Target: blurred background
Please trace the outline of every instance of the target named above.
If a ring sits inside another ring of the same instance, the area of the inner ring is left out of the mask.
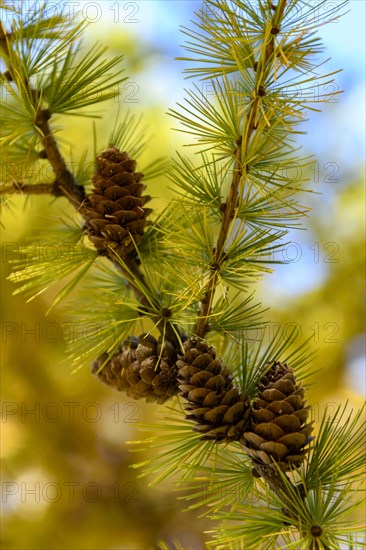
[[[186,549],[202,549],[208,537],[204,532],[213,527],[209,521],[184,510],[187,505],[175,497],[172,481],[150,488],[147,479],[139,479],[130,464],[148,457],[129,453],[126,441],[140,438],[139,423],[153,421],[156,407],[129,399],[102,386],[92,377],[87,366],[74,373],[65,359],[66,339],[60,328],[66,325],[68,312],[59,308],[46,315],[54,290],[26,304],[24,296],[12,296],[15,287],[7,281],[9,253],[33,231],[42,228],[51,215],[57,220],[70,211],[64,202],[51,203],[47,198],[33,199],[31,209],[24,210],[25,201],[18,196],[11,214],[5,214],[2,232],[1,292],[2,340],[1,366],[2,417],[1,428],[2,490],[2,548],[7,549],[43,549],[86,550],[160,548],[159,541],[177,541]],[[352,407],[359,408],[364,399],[365,383],[364,291],[365,287],[364,141],[365,77],[365,2],[350,0],[348,14],[319,31],[326,46],[326,57],[332,57],[327,70],[344,69],[335,76],[335,88],[345,92],[324,105],[322,113],[311,114],[304,128],[309,133],[300,140],[306,152],[316,154],[312,177],[316,193],[307,198],[312,210],[306,223],[307,231],[291,232],[285,254],[289,265],[279,266],[258,285],[258,296],[270,309],[266,316],[273,331],[278,327],[285,333],[296,327],[295,340],[307,339],[318,352],[315,364],[320,373],[308,393],[316,424],[328,403],[334,408],[348,400]],[[179,25],[187,26],[201,2],[184,0],[108,1],[98,2],[57,2],[71,9],[81,9],[83,17],[91,22],[84,37],[87,44],[99,42],[108,46],[113,54],[124,53],[126,72],[131,79],[122,86],[120,100],[101,105],[102,118],[96,122],[97,146],[106,140],[119,108],[122,115],[126,108],[143,115],[151,139],[147,158],[171,154],[182,146],[183,136],[171,130],[175,123],[165,112],[184,96],[183,88],[191,85],[181,76],[182,64],[173,58],[183,54]],[[79,159],[92,134],[92,121],[83,118],[59,117],[60,136],[71,143],[73,158]],[[162,209],[169,194],[168,181],[161,178],[149,184],[149,193],[156,197],[155,207]]]

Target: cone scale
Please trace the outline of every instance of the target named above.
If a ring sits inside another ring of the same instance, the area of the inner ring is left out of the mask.
[[[144,398],[148,402],[163,403],[178,393],[177,374],[175,363],[177,357],[173,346],[169,341],[165,340],[163,345],[150,335],[142,335],[138,338],[134,337],[130,338],[123,343],[119,352],[109,359],[106,353],[92,364],[92,372],[105,384],[118,390],[126,392],[128,396],[134,399]]]

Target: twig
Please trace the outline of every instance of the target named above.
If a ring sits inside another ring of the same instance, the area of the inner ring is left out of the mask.
[[[139,281],[143,287],[148,288],[146,281],[135,259],[133,258],[126,258],[124,261],[127,269],[126,270],[112,251],[108,253],[108,259],[111,260],[117,269],[127,281],[131,287],[137,300],[141,305],[143,310],[151,310],[151,305],[145,294],[140,289],[136,282]],[[159,317],[154,317],[153,319],[156,324],[156,327],[162,335],[164,334],[170,342],[174,345],[177,350],[180,348],[180,343],[177,337],[177,333],[183,342],[186,337],[176,325]],[[133,277],[131,281],[131,273]]]
[[[58,191],[59,187],[57,181],[50,183],[30,184],[26,184],[19,182],[15,182],[9,185],[5,185],[0,188],[0,195],[10,194],[14,194],[35,195],[47,194],[55,196],[59,196]]]
[[[249,107],[242,135],[236,142],[237,146],[235,153],[235,161],[233,177],[227,200],[224,206],[224,212],[216,246],[213,252],[212,260],[211,264],[213,273],[208,282],[204,291],[204,296],[201,301],[202,305],[196,326],[195,333],[203,339],[208,330],[210,314],[218,281],[220,270],[225,261],[226,256],[225,251],[225,245],[232,222],[236,217],[239,199],[239,190],[241,182],[247,171],[247,166],[242,164],[242,158],[246,156],[252,134],[256,129],[258,124],[257,119],[260,99],[263,87],[263,69],[270,59],[274,51],[275,45],[275,36],[279,33],[279,28],[284,12],[287,0],[280,0],[271,21],[271,27],[270,38],[266,46],[263,54],[257,64],[256,69],[257,77],[256,86],[253,92],[253,97]]]
[[[59,150],[55,139],[49,124],[49,120],[51,117],[51,113],[46,109],[40,109],[37,114],[35,121],[35,124],[41,133],[41,137],[45,153],[52,167],[56,177],[56,183],[60,192],[57,196],[64,196],[76,207],[80,207],[80,206],[85,198],[85,191],[84,187],[78,184],[71,172],[67,169],[66,164]]]
[[[274,12],[271,22],[270,38],[261,57],[256,65],[257,80],[244,125],[242,135],[236,143],[234,172],[231,185],[225,205],[219,234],[216,246],[213,252],[211,266],[214,271],[206,286],[198,319],[195,332],[200,338],[204,338],[208,330],[209,319],[220,271],[226,257],[225,246],[231,225],[236,216],[240,196],[239,192],[241,183],[247,172],[247,166],[241,161],[247,154],[251,137],[258,126],[258,115],[260,100],[264,90],[264,69],[275,51],[275,37],[279,32],[287,0],[279,0],[277,6],[271,5],[270,7]],[[272,469],[264,466],[256,465],[255,467],[258,472],[265,480],[273,492],[282,499],[286,498],[287,486],[279,473]],[[291,513],[286,509],[286,513],[291,520]]]

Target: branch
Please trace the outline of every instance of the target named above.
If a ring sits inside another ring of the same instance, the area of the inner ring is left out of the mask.
[[[53,169],[56,179],[54,184],[56,189],[56,196],[65,196],[75,208],[80,206],[85,197],[85,192],[84,187],[78,184],[70,171],[67,169],[66,164],[60,152],[49,124],[49,120],[51,117],[49,110],[41,108],[40,97],[38,91],[32,88],[28,80],[24,79],[24,86],[32,103],[35,113],[34,123],[36,130],[40,133],[45,155],[49,161]],[[7,67],[8,78],[16,82],[16,75],[10,61],[11,55],[15,53],[10,51],[10,44],[14,38],[11,32],[7,32],[2,22],[0,22],[0,49],[2,50],[5,63]]]
[[[37,195],[43,194],[47,194],[55,196],[61,196],[57,194],[58,189],[58,185],[56,181],[52,183],[29,184],[25,184],[20,182],[15,182],[11,184],[2,186],[0,189],[0,195],[11,194]]]
[[[286,506],[286,500],[290,506],[286,507],[284,507],[283,511],[287,517],[288,516],[289,520],[294,519],[296,520],[296,516],[294,514],[292,510],[291,501],[287,496],[288,490],[288,484],[294,489],[296,489],[286,474],[287,483],[276,469],[272,467],[259,464],[255,464],[254,469],[259,477],[263,477],[263,478],[271,489],[285,506]],[[300,488],[300,494],[302,498],[305,498],[305,492],[302,486]]]
[[[148,289],[148,286],[144,277],[135,258],[126,258],[124,261],[127,269],[125,269],[118,260],[112,249],[107,258],[114,264],[117,269],[127,281],[134,293],[136,299],[147,311],[151,309],[151,305],[145,294],[140,289],[136,282],[139,281],[142,286]],[[159,317],[153,318],[156,327],[163,336],[165,334],[167,338],[174,346],[178,350],[181,344],[179,340],[184,341],[186,337],[179,327],[170,322]],[[131,273],[133,277],[131,280]]]
[[[204,338],[208,330],[208,322],[218,282],[220,269],[225,260],[225,246],[232,223],[236,217],[240,196],[240,188],[247,171],[247,167],[241,160],[246,157],[253,132],[257,129],[258,124],[260,97],[263,93],[265,68],[275,51],[275,37],[280,31],[280,24],[282,20],[287,0],[279,0],[277,7],[270,3],[270,7],[274,12],[271,23],[270,37],[256,66],[256,86],[252,93],[252,99],[247,114],[242,134],[236,143],[234,172],[231,185],[226,202],[223,208],[224,212],[216,247],[213,252],[211,265],[214,272],[207,284],[204,292],[204,296],[195,331],[200,338]],[[286,502],[287,486],[280,474],[271,468],[255,465],[258,474],[263,477],[273,492],[282,500]],[[291,511],[286,509],[285,513],[289,518],[294,517]]]
[[[195,332],[199,337],[203,338],[207,332],[209,315],[211,310],[219,275],[220,269],[225,259],[224,248],[232,221],[235,217],[235,211],[237,207],[238,197],[238,191],[243,172],[241,166],[241,150],[239,142],[237,147],[234,172],[232,182],[227,200],[221,225],[217,245],[214,251],[211,266],[215,270],[207,285],[202,303],[202,308],[200,312]]]
[[[34,125],[41,137],[43,147],[42,158],[47,158],[53,169],[55,177],[54,183],[46,184],[28,185],[17,183],[3,187],[0,191],[0,195],[7,193],[38,194],[49,194],[56,197],[64,196],[83,216],[83,202],[86,196],[84,187],[78,184],[73,175],[67,168],[65,161],[58,147],[49,123],[52,113],[47,109],[41,109],[41,100],[39,92],[31,87],[29,82],[26,78],[23,83],[32,102],[35,112]],[[151,309],[151,305],[146,297],[139,287],[141,285],[147,288],[146,282],[135,257],[126,258],[125,262],[127,269],[123,267],[112,251],[106,254],[108,258],[127,281],[137,300],[145,310]],[[7,68],[7,79],[16,81],[16,75],[10,62],[11,55],[10,46],[11,42],[14,38],[12,33],[7,31],[0,21],[0,48],[3,54]],[[154,320],[159,331],[166,334],[169,340],[178,347],[179,343],[177,333],[181,338],[182,334],[179,329],[163,319],[157,318]]]
[[[235,163],[233,177],[227,200],[223,206],[224,212],[216,247],[213,252],[212,261],[211,265],[214,272],[207,284],[204,292],[204,296],[202,300],[202,306],[196,326],[195,333],[203,339],[208,330],[209,315],[211,311],[219,276],[220,270],[225,260],[225,246],[231,225],[236,216],[240,197],[239,190],[242,181],[246,174],[247,166],[242,164],[242,158],[246,156],[252,134],[257,128],[260,97],[264,88],[264,68],[273,55],[275,47],[275,37],[280,31],[280,25],[284,12],[287,0],[280,0],[277,6],[270,5],[271,9],[276,9],[271,21],[270,38],[256,66],[256,86],[252,93],[252,99],[248,111],[242,135],[237,141],[237,148],[235,152]]]
[[[51,113],[46,109],[40,109],[37,114],[35,121],[35,125],[40,131],[45,154],[51,165],[55,174],[58,193],[56,196],[65,196],[71,203],[74,207],[80,207],[85,197],[85,192],[84,187],[78,184],[71,172],[67,169],[66,164],[59,150],[55,139],[49,124],[49,120],[51,117]]]

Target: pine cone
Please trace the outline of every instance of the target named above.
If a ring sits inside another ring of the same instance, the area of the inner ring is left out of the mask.
[[[177,370],[175,363],[177,356],[171,342],[165,340],[163,347],[152,335],[142,335],[138,338],[133,337],[123,343],[119,352],[108,361],[107,353],[97,359],[92,366],[92,371],[104,383],[121,391],[125,391],[129,397],[136,399],[145,398],[149,402],[163,403],[178,392],[177,381]],[[106,363],[100,371],[99,370],[106,361]]]
[[[151,209],[144,208],[145,203],[152,197],[141,195],[145,187],[141,182],[144,174],[136,171],[136,161],[129,158],[127,152],[121,152],[115,147],[111,147],[96,158],[97,170],[93,177],[94,187],[91,194],[87,196],[81,211],[86,220],[85,231],[91,241],[98,250],[105,255],[108,251],[108,247],[112,247],[122,259],[135,251],[133,240],[136,244],[141,240],[147,222],[146,217],[151,213]]]
[[[310,449],[303,449],[314,438],[310,436],[312,429],[312,423],[306,424],[310,407],[306,407],[304,399],[305,391],[301,384],[297,382],[292,368],[279,362],[275,362],[261,380],[259,396],[254,400],[252,414],[252,430],[243,434],[247,445],[245,449],[256,464],[272,465],[274,460],[285,470],[290,470],[290,465],[299,466]]]
[[[188,413],[186,418],[195,421],[197,425],[192,429],[203,434],[202,439],[206,440],[227,441],[240,440],[246,427],[250,412],[248,396],[244,393],[240,394],[239,390],[233,386],[233,382],[228,367],[224,367],[222,361],[216,358],[216,350],[205,342],[193,337],[184,343],[185,354],[177,360],[180,395],[187,399],[188,403],[184,407]]]

